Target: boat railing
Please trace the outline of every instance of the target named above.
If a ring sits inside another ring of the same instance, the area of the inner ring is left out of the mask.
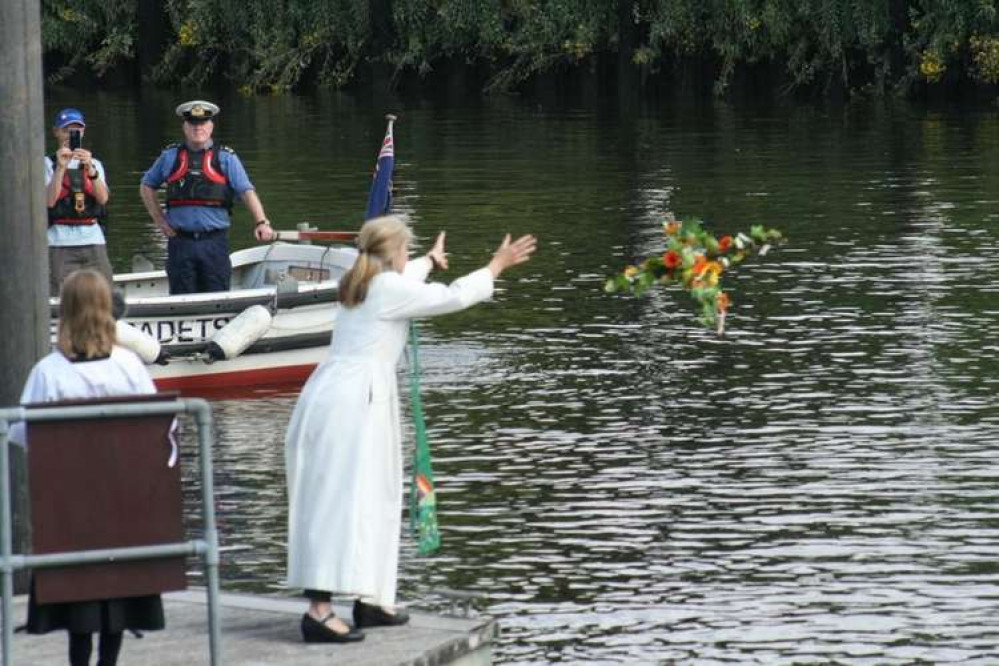
[[[212,666],[221,664],[221,628],[219,622],[219,548],[214,506],[212,456],[212,417],[210,405],[203,399],[178,399],[143,402],[110,402],[63,406],[36,405],[0,408],[0,568],[2,575],[2,665],[13,665],[13,579],[14,571],[89,564],[188,556],[199,556],[204,564],[207,598],[210,662]],[[182,414],[192,414],[197,425],[201,489],[202,517],[200,537],[174,543],[41,554],[13,554],[10,461],[10,426],[15,423],[131,418]]]

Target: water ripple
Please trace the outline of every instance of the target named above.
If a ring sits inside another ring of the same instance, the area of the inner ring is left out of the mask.
[[[498,617],[504,629],[495,653],[498,663],[894,664],[999,662],[999,567],[999,470],[993,438],[999,419],[999,345],[990,335],[999,322],[991,166],[999,149],[996,111],[943,117],[918,111],[835,117],[801,109],[758,112],[676,110],[613,122],[582,112],[565,115],[502,105],[443,115],[417,108],[409,116],[401,175],[419,234],[447,223],[457,275],[483,262],[501,229],[538,231],[543,243],[537,260],[500,282],[499,303],[423,325],[424,398],[438,475],[444,549],[432,558],[420,557],[406,536],[401,575],[402,595],[427,608],[443,608],[440,587],[481,593],[480,609]],[[218,402],[218,506],[225,544],[248,546],[225,556],[225,587],[283,592],[285,508],[281,446],[294,395],[250,402]],[[605,296],[603,276],[660,247],[659,217],[665,209],[702,215],[724,232],[762,221],[788,231],[790,245],[731,274],[734,303],[724,339],[700,328],[687,301],[673,292],[654,292],[640,299]]]

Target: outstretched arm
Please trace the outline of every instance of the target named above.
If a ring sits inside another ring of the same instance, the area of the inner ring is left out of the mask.
[[[445,246],[446,232],[439,233],[434,245],[426,255],[433,265],[434,268],[440,270],[446,270],[448,266],[447,254],[445,250]]]
[[[421,283],[410,280],[399,280],[390,297],[386,299],[382,317],[389,319],[403,319],[433,316],[459,311],[487,299],[492,295],[494,279],[508,268],[528,261],[536,249],[537,242],[534,236],[524,236],[512,242],[507,234],[488,265],[447,285],[436,283]]]
[[[424,283],[432,270],[446,270],[448,266],[447,256],[444,248],[446,232],[440,232],[431,250],[424,256],[407,262],[403,275],[409,279],[415,280]]]
[[[511,242],[511,237],[508,233],[487,267],[492,273],[494,278],[498,277],[504,270],[527,261],[535,251],[537,246],[537,239],[532,235],[523,235],[515,241]]]

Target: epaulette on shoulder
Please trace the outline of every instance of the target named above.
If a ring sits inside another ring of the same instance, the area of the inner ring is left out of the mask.
[[[232,154],[235,154],[235,150],[230,147],[224,144],[217,144],[216,146],[218,150]]]
[[[177,149],[181,148],[184,144],[180,142],[176,142],[174,143],[168,144],[164,149],[164,151],[172,149]]]

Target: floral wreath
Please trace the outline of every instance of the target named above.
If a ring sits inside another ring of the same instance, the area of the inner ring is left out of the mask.
[[[646,258],[634,265],[627,266],[620,274],[608,278],[604,288],[607,293],[628,292],[638,296],[655,284],[667,285],[678,284],[700,305],[700,321],[707,327],[715,326],[719,335],[724,334],[725,316],[732,303],[730,296],[722,289],[721,276],[727,270],[751,256],[764,256],[773,245],[784,242],[786,238],[780,231],[759,225],[751,226],[748,234],[739,232],[736,236],[724,235],[718,238],[703,228],[701,220],[694,218],[678,221],[668,214],[662,226],[668,241],[663,254]]]

